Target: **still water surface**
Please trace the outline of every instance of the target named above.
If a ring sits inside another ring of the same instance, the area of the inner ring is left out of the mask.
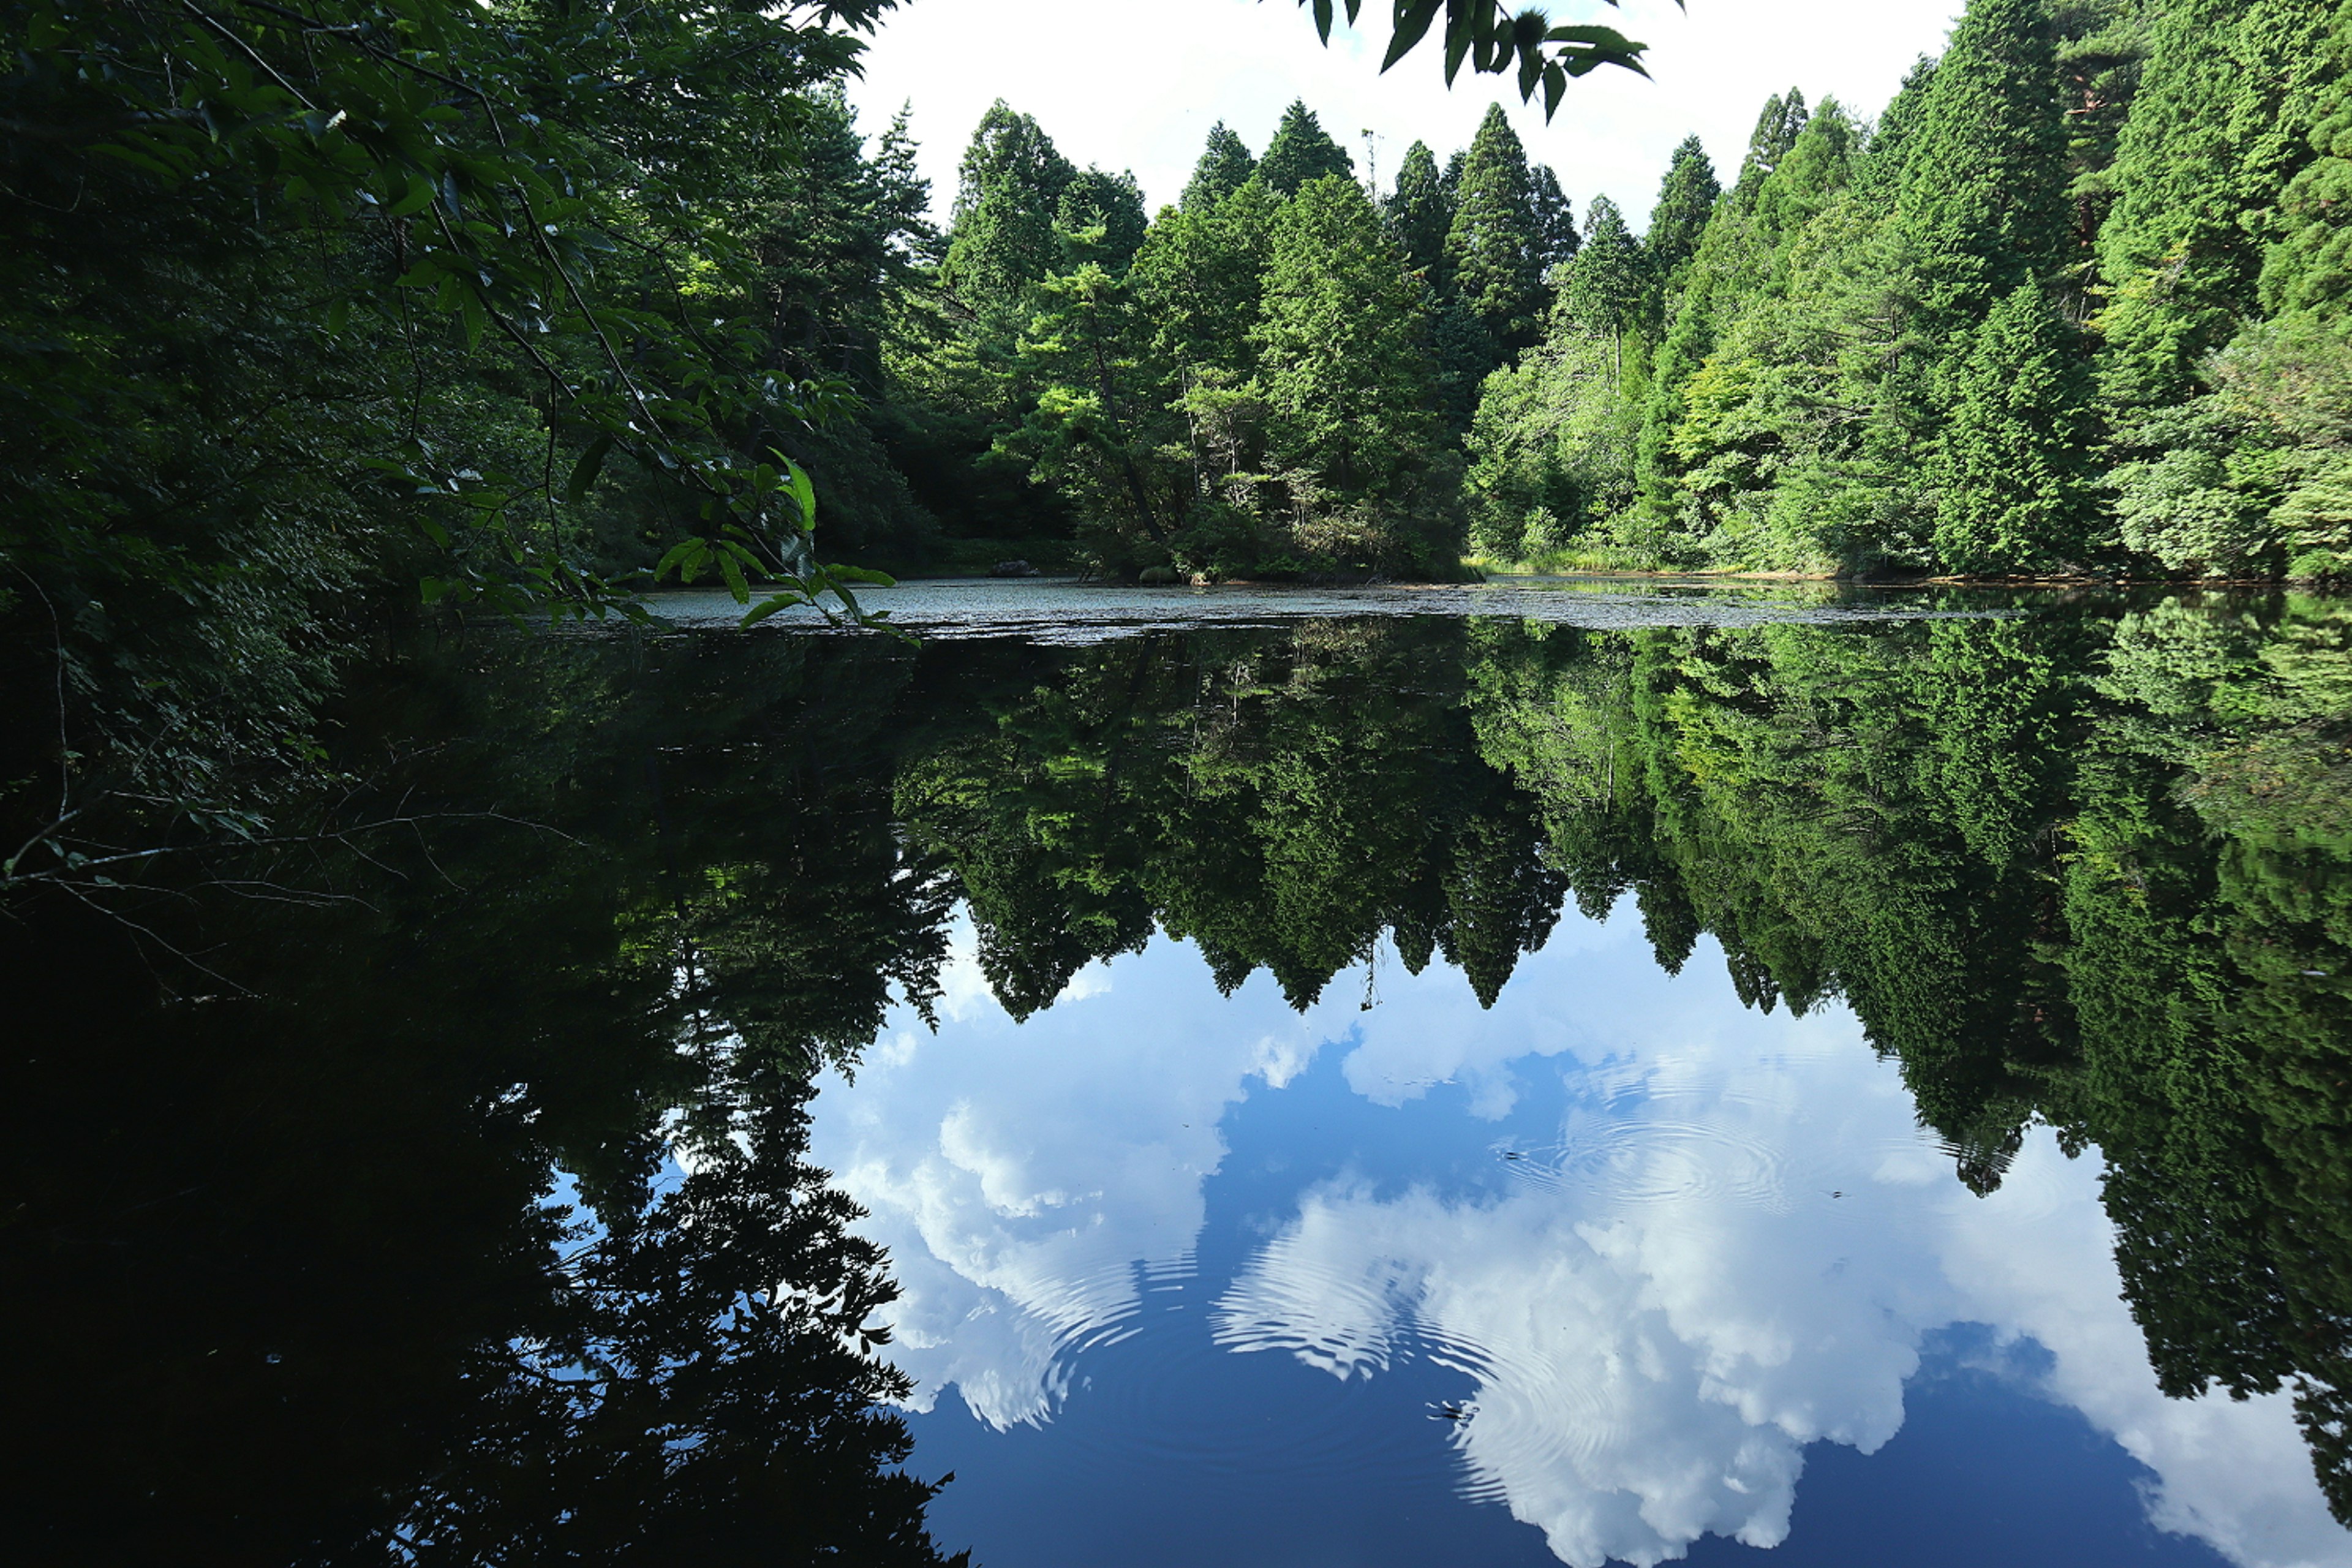
[[[44,1012],[9,1102],[38,1106],[11,1163],[10,1333],[49,1352],[18,1393],[47,1437],[12,1451],[19,1528],[58,1560],[136,1560],[163,1540],[249,1561],[971,1561],[1010,1568],[1112,1563],[2352,1563],[2344,1405],[2352,1383],[2352,605],[2311,598],[2121,600],[1568,583],[1400,594],[1116,593],[1051,584],[924,584],[883,595],[922,647],[783,626],[740,634],[719,599],[667,601],[678,633],[469,638],[365,672],[344,721],[353,776],[410,819],[238,879],[140,909],[143,937],[90,919],[28,935],[14,962],[152,975]]]

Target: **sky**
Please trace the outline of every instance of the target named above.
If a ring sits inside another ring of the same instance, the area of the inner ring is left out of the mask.
[[[1621,12],[1584,0],[1550,6],[1558,20],[1599,19],[1649,45],[1650,80],[1606,67],[1571,83],[1553,122],[1518,101],[1511,81],[1465,71],[1449,91],[1433,37],[1384,77],[1377,70],[1390,6],[1366,0],[1370,37],[1336,28],[1328,49],[1318,44],[1309,15],[1289,0],[907,0],[874,37],[851,97],[869,134],[908,102],[937,216],[945,218],[961,149],[981,115],[996,98],[1036,118],[1073,163],[1135,173],[1150,211],[1177,198],[1212,124],[1222,120],[1260,153],[1287,104],[1302,99],[1361,163],[1367,128],[1383,189],[1413,139],[1427,141],[1441,158],[1467,142],[1490,102],[1503,101],[1533,159],[1552,165],[1581,219],[1596,195],[1606,194],[1641,227],[1673,149],[1696,132],[1727,184],[1765,98],[1796,86],[1812,101],[1832,94],[1866,116],[1878,112],[1918,55],[1939,53],[1959,0],[1688,0],[1687,15],[1666,0],[1626,0]]]
[[[2352,1564],[2352,1539],[2327,1519],[2285,1395],[2165,1399],[2120,1291],[2095,1153],[2069,1160],[2039,1127],[1994,1194],[1976,1197],[1918,1128],[1895,1064],[1879,1058],[1843,1006],[1765,1014],[1741,1005],[1710,938],[1675,978],[1656,969],[1631,900],[1605,922],[1570,912],[1486,1011],[1446,963],[1410,977],[1387,952],[1372,989],[1344,974],[1302,1015],[1260,973],[1226,998],[1190,944],[1168,940],[1082,971],[1053,1008],[1015,1026],[988,993],[968,918],[956,923],[936,1035],[901,1008],[850,1081],[827,1079],[814,1118],[812,1154],[868,1213],[857,1228],[887,1247],[904,1294],[887,1310],[919,1412],[950,1401],[1048,1468],[1077,1460],[1041,1444],[1072,1410],[1125,1414],[1130,1443],[1244,1426],[1223,1394],[1193,1411],[1184,1388],[1220,1386],[1197,1352],[1264,1378],[1294,1363],[1352,1389],[1410,1376],[1417,1355],[1470,1373],[1472,1417],[1451,1429],[1465,1494],[1504,1505],[1574,1568],[1677,1558],[1706,1535],[1770,1547],[1787,1538],[1811,1443],[1874,1453],[1899,1431],[1923,1343],[1957,1323],[2047,1352],[2034,1394],[2079,1415],[2147,1470],[2138,1502],[2157,1528],[2202,1541],[2241,1568]],[[1099,1348],[1205,1312],[1208,1334],[1122,1379]],[[1330,1458],[1373,1486],[1409,1485],[1363,1417],[1339,1426]],[[1184,1288],[1192,1313],[1143,1317],[1148,1292]]]

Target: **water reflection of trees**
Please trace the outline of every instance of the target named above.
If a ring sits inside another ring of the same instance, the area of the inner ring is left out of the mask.
[[[0,1322],[20,1348],[8,1369],[5,1509],[18,1560],[88,1562],[940,1562],[921,1521],[932,1486],[898,1471],[909,1438],[880,1402],[905,1386],[860,1335],[892,1293],[882,1257],[846,1229],[856,1211],[803,1157],[811,1069],[869,1039],[892,984],[928,995],[943,889],[900,854],[874,773],[835,768],[791,725],[809,704],[744,696],[772,667],[708,686],[692,668],[642,690],[632,668],[541,650],[509,680],[440,664],[393,674],[353,701],[347,735],[354,762],[420,736],[443,742],[384,780],[412,815],[487,808],[541,825],[445,816],[426,839],[369,842],[364,855],[249,868],[261,898],[163,897],[131,912],[202,969],[78,907],[36,910],[5,945],[14,1014],[0,1098],[10,1109]]]
[[[897,803],[913,837],[948,860],[972,902],[988,976],[1016,1016],[1049,1003],[1084,961],[1134,947],[1157,925],[1196,940],[1225,987],[1262,966],[1304,1004],[1388,933],[1415,970],[1441,951],[1488,1004],[1569,897],[1596,917],[1632,894],[1663,966],[1677,971],[1708,932],[1751,1005],[1850,1004],[1978,1192],[1992,1191],[2032,1123],[2048,1122],[2067,1148],[2101,1147],[2126,1287],[2163,1386],[2174,1394],[2291,1386],[2334,1507],[2352,1518],[2352,1454],[2339,1388],[2352,1387],[2352,1121],[2344,1080],[2352,1026],[2352,618],[2339,606],[2294,600],[2194,603],[1877,626],[1599,635],[1498,624],[1317,627],[1281,639],[1125,642],[979,690],[900,765]]]
[[[343,748],[413,810],[496,810],[511,822],[446,817],[427,838],[276,873],[343,902],[161,900],[139,915],[218,977],[160,958],[153,985],[122,928],[77,910],[45,910],[7,944],[23,1051],[0,1065],[17,1127],[5,1160],[6,1329],[53,1352],[12,1367],[9,1506],[49,1557],[696,1561],[739,1550],[932,1561],[901,1426],[877,1405],[900,1387],[858,1331],[887,1319],[887,1261],[848,1234],[853,1209],[801,1156],[813,1070],[854,1062],[895,993],[926,1007],[937,994],[950,908],[969,901],[989,983],[1016,1016],[1050,1005],[1082,965],[1166,931],[1193,939],[1227,990],[1263,967],[1302,1005],[1389,939],[1416,972],[1442,954],[1488,1005],[1571,899],[1591,916],[1633,898],[1661,964],[1677,971],[1711,933],[1752,1005],[1850,1004],[1982,1192],[2035,1120],[2105,1153],[2125,1285],[2168,1392],[2292,1385],[2338,1516],[2352,1513],[2342,1403],[2352,1380],[2345,1052],[2352,1033],[2352,659],[2342,610],[2296,600],[1843,627],[1597,634],[1452,621],[1121,640],[1089,649],[749,638],[478,643],[394,667],[350,703]]]

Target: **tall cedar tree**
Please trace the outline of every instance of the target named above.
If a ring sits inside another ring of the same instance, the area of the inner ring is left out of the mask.
[[[941,271],[941,284],[982,321],[1017,318],[1026,289],[1059,268],[1063,258],[1055,230],[1061,197],[1078,173],[1033,118],[1014,111],[1000,99],[983,115],[961,162],[950,243]]]
[[[1453,203],[1430,147],[1417,140],[1409,148],[1399,169],[1395,188],[1384,205],[1392,231],[1412,266],[1434,289],[1445,287],[1445,240],[1454,220]]]
[[[1181,196],[1181,204],[1188,212],[1213,206],[1245,183],[1256,170],[1257,161],[1242,139],[1221,121],[1212,126],[1202,152]]]
[[[1295,100],[1286,110],[1257,169],[1277,195],[1292,196],[1310,181],[1334,174],[1353,177],[1353,163],[1346,152],[1323,130],[1316,115],[1300,100]]]
[[[1056,227],[1066,237],[1087,235],[1099,227],[1102,236],[1087,244],[1089,257],[1114,272],[1122,271],[1143,242],[1147,223],[1139,187],[1131,172],[1114,176],[1091,167],[1074,177],[1062,193],[1056,207]]]
[[[1751,208],[1761,185],[1794,145],[1808,121],[1809,112],[1803,94],[1793,88],[1786,96],[1777,95],[1769,98],[1757,121],[1732,195],[1742,209]]]
[[[1275,218],[1262,320],[1257,331],[1275,456],[1285,468],[1306,471],[1325,490],[1341,499],[1393,495],[1433,454],[1440,429],[1431,409],[1434,374],[1428,353],[1428,293],[1358,185],[1347,175],[1328,175],[1306,184]]]
[[[1958,350],[1959,338],[1985,319],[1995,303],[2026,282],[2055,276],[2066,259],[2071,237],[2066,195],[2066,127],[2057,95],[2053,29],[2042,0],[1974,0],[1958,26],[1932,81],[1900,193],[1896,220],[1903,238],[1922,325],[1939,346]]]
[[[1499,104],[1489,106],[1464,161],[1446,249],[1452,291],[1493,342],[1493,363],[1502,363],[1538,340],[1543,311],[1545,249],[1536,207],[1535,186],[1523,147]]]
[[[1973,574],[2011,574],[2049,571],[2083,563],[2091,512],[2095,427],[2091,416],[2092,383],[2075,326],[2055,309],[2042,285],[2028,282],[2010,292],[1974,335],[1967,360],[1954,382],[1958,396],[1946,430],[1936,531],[1937,552],[1947,570]]]
[[[1649,271],[1659,289],[1670,288],[1696,251],[1701,234],[1722,190],[1700,138],[1691,134],[1676,146],[1653,210],[1643,242]]]
[[[1561,188],[1557,174],[1548,163],[1532,165],[1533,200],[1537,228],[1539,276],[1547,281],[1577,253],[1580,241],[1571,202]]]
[[[2149,57],[2106,180],[2115,195],[2098,241],[2100,269],[2112,298],[2100,323],[2107,342],[2102,374],[2110,397],[2124,406],[2152,406],[2175,401],[2196,385],[2198,362],[2221,345],[2254,306],[2264,226],[2257,220],[2310,154],[2309,132],[2340,90],[2341,59],[2327,45],[2331,7],[2308,0],[2173,0],[2156,18]]]
[[[1636,327],[1647,288],[1644,256],[1613,202],[1604,195],[1596,197],[1588,214],[1589,231],[1578,253],[1562,276],[1558,309],[1570,322],[1587,331],[1609,340],[1621,353],[1625,334]]]

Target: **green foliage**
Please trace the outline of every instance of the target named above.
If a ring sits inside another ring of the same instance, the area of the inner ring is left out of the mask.
[[[1435,367],[1429,352],[1428,291],[1359,186],[1346,175],[1328,175],[1305,185],[1275,216],[1261,322],[1255,333],[1265,386],[1270,468],[1280,476],[1295,521],[1343,559],[1386,570],[1439,560],[1449,520],[1412,502],[1428,499],[1438,453],[1434,411]]]
[[[2065,132],[2057,98],[2053,31],[2041,0],[1974,0],[1961,19],[1927,89],[1898,197],[1896,216],[1923,328],[1939,348],[1948,349],[2022,283],[2052,277],[2066,260]]]
[[[1189,211],[1213,207],[1244,184],[1256,170],[1256,161],[1242,140],[1220,121],[1210,129],[1205,147],[1182,194],[1182,205]]]
[[[2057,312],[2042,287],[2029,282],[2007,296],[1976,332],[1957,381],[1958,400],[1947,427],[1935,539],[1939,557],[1950,569],[1973,574],[2050,571],[2078,563],[2088,542],[2092,383],[2073,326]]]
[[[1256,171],[1277,195],[1289,198],[1312,181],[1333,175],[1353,177],[1353,163],[1346,152],[1323,130],[1317,116],[1300,100],[1295,100],[1285,112]]]
[[[1681,273],[1695,256],[1705,226],[1722,191],[1700,139],[1689,135],[1676,146],[1653,209],[1643,242],[1648,269],[1654,288],[1663,290],[1679,285]]]
[[[1391,37],[1381,68],[1384,72],[1421,45],[1443,9],[1446,25],[1442,31],[1444,79],[1450,87],[1465,61],[1478,73],[1514,73],[1521,100],[1530,102],[1540,87],[1548,120],[1556,112],[1570,80],[1607,64],[1644,73],[1640,58],[1646,47],[1609,27],[1591,25],[1551,26],[1542,10],[1530,7],[1514,15],[1497,0],[1396,0]],[[1303,8],[1311,6],[1320,37],[1327,44],[1335,14],[1333,0],[1298,0]],[[1362,0],[1345,0],[1345,14],[1351,24],[1358,20]]]
[[[1650,291],[1649,261],[1613,203],[1604,196],[1597,197],[1588,214],[1588,231],[1575,258],[1560,278],[1557,310],[1562,320],[1587,332],[1603,336],[1617,345],[1641,321],[1643,305]]]
[[[1454,224],[1454,195],[1441,175],[1430,147],[1416,140],[1408,150],[1399,170],[1394,190],[1383,205],[1396,237],[1412,265],[1435,290],[1446,286],[1446,237]]]
[[[1552,249],[1537,211],[1535,184],[1524,149],[1499,105],[1490,105],[1471,143],[1454,195],[1453,217],[1445,239],[1446,285],[1493,344],[1494,363],[1504,363],[1538,340],[1540,331],[1546,268]]]
[[[0,880],[69,870],[89,812],[152,816],[129,836],[261,832],[271,794],[311,757],[310,719],[352,625],[401,605],[590,616],[630,608],[627,578],[689,539],[748,604],[755,575],[782,585],[776,603],[829,595],[856,577],[818,564],[806,471],[785,451],[847,412],[849,378],[793,331],[833,319],[856,335],[855,277],[878,290],[900,215],[893,205],[772,265],[761,214],[804,152],[838,153],[835,82],[883,5],[857,3],[794,16],[632,4],[587,7],[352,0],[299,13],[258,3],[218,9],[41,0],[13,10],[4,134],[11,183],[0,271],[1,454],[10,751],[0,769],[10,850]]]

